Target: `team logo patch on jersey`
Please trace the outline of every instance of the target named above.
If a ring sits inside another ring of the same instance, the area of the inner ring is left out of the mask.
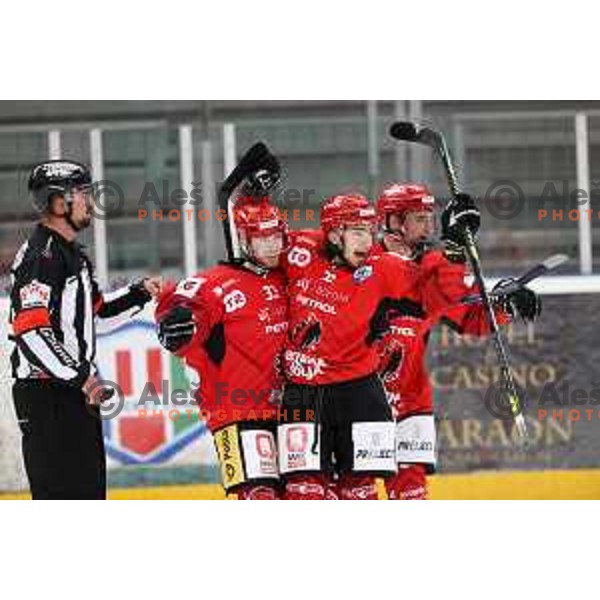
[[[247,303],[247,299],[245,295],[242,291],[238,290],[233,290],[224,296],[223,299],[224,304],[226,313],[231,313],[236,311],[244,307]]]
[[[310,251],[303,247],[293,246],[289,251],[287,257],[289,264],[297,266],[301,268],[306,267],[311,261],[311,255]]]
[[[175,293],[186,297],[191,298],[196,294],[199,289],[206,280],[205,278],[188,278],[181,281],[177,286]]]
[[[373,274],[373,267],[370,265],[364,265],[356,270],[353,274],[353,279],[355,283],[360,284],[370,278]]]
[[[36,278],[27,285],[21,288],[20,292],[21,308],[25,309],[41,307],[48,307],[50,302],[51,290],[50,286],[39,282]]]

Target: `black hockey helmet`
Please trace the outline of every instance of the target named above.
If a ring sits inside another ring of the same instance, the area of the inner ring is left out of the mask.
[[[74,188],[89,188],[92,183],[92,177],[89,168],[83,164],[75,161],[59,159],[46,161],[33,167],[28,184],[28,188],[32,195],[34,208],[41,213],[47,209],[50,198],[55,194],[62,194],[68,200],[68,192]]]

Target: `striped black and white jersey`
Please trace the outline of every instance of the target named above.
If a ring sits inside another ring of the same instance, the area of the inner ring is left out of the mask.
[[[110,294],[102,294],[96,281],[92,264],[79,243],[67,240],[57,232],[40,224],[18,252],[11,270],[10,313],[11,338],[15,343],[11,358],[14,380],[57,380],[81,387],[90,374],[95,374],[94,360],[96,351],[95,318],[127,318],[139,311],[150,298],[141,281]]]

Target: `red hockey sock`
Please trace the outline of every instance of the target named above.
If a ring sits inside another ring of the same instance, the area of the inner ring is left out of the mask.
[[[421,465],[400,465],[398,473],[391,478],[386,483],[386,487],[390,500],[426,500],[428,497],[428,490],[425,466]]]

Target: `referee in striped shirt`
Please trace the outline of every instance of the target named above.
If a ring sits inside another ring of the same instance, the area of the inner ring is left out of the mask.
[[[10,314],[11,335],[15,345],[11,358],[14,382],[13,396],[22,434],[23,455],[33,499],[104,499],[106,495],[106,465],[99,407],[104,389],[96,377],[95,361],[96,344],[94,319],[128,317],[140,310],[151,298],[160,293],[160,278],[146,278],[110,295],[103,295],[98,287],[91,262],[76,239],[78,233],[90,225],[92,180],[90,170],[84,165],[67,159],[42,163],[34,167],[29,180],[34,206],[42,217],[30,238],[17,252],[11,271]]]

